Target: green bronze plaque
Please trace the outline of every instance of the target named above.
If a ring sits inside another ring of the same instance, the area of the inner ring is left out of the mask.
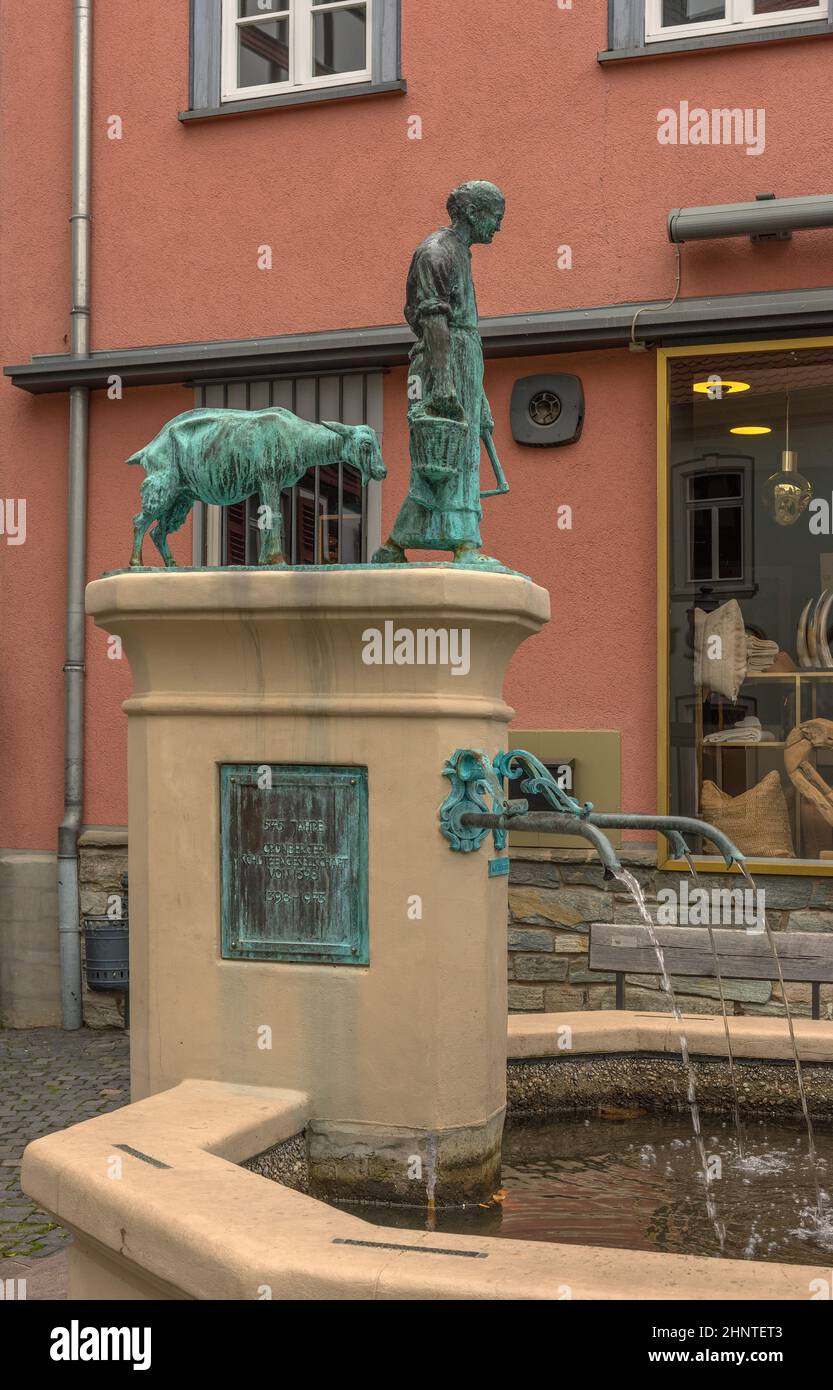
[[[221,929],[223,958],[349,965],[369,964],[367,912],[368,855],[367,840],[368,808],[366,768],[345,766],[259,765],[221,765]]]

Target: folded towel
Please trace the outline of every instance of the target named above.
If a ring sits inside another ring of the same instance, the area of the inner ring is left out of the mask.
[[[762,728],[760,721],[756,716],[748,716],[733,725],[705,736],[704,743],[714,744],[732,742],[756,743],[763,741],[776,741],[773,733]]]
[[[704,744],[744,743],[753,744],[763,742],[776,742],[774,734],[770,731],[762,729],[752,729],[736,730],[728,729],[704,737]]]

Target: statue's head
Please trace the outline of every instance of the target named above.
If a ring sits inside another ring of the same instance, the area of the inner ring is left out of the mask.
[[[468,181],[453,190],[448,198],[447,209],[454,225],[465,225],[468,232],[468,240],[472,243],[489,244],[500,229],[505,210],[505,198],[499,189],[492,183],[485,181]]]
[[[369,425],[346,425],[340,422],[324,421],[323,425],[341,438],[343,443],[342,460],[358,470],[363,486],[372,480],[383,480],[387,475],[376,431]]]

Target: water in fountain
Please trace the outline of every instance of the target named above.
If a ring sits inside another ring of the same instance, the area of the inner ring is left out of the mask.
[[[792,1014],[785,986],[782,970],[774,936],[769,924],[765,910],[762,910],[762,919],[776,970],[786,1015],[791,1043],[801,1106],[807,1132],[808,1152],[813,1174],[816,1198],[816,1216],[820,1227],[828,1224],[831,1219],[826,1210],[826,1203],[821,1190],[818,1173],[818,1166],[813,1127],[807,1101],[803,1073],[799,1056]],[[738,868],[749,884],[755,895],[755,902],[759,901],[755,883],[745,864],[739,861]]]
[[[664,953],[660,944],[639,882],[628,870],[621,868],[614,876],[625,885],[632,897],[646,927],[656,956],[663,988],[668,997],[672,1014],[678,1024],[681,1054],[687,1075],[687,1096],[698,1157],[705,1186],[706,1208],[722,1252],[725,1240],[725,1227],[718,1217],[716,1204],[711,1190],[712,1178],[702,1136],[699,1109],[696,1097],[696,1080],[694,1070],[689,1054],[687,1037],[683,1024],[683,1020],[665,963]]]
[[[720,1000],[733,1094],[733,1111],[739,1158],[744,1159],[743,1133],[740,1114],[739,1093],[722,979],[719,964],[719,959],[711,921],[707,923],[713,963]],[[684,856],[695,886],[699,887],[699,877],[690,853],[686,852]]]

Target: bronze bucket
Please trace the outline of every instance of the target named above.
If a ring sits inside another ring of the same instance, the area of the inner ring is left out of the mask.
[[[413,419],[410,424],[410,447],[412,460],[420,476],[434,484],[447,482],[459,474],[465,460],[468,437],[468,425],[465,420],[459,421],[447,418],[426,415]]]

